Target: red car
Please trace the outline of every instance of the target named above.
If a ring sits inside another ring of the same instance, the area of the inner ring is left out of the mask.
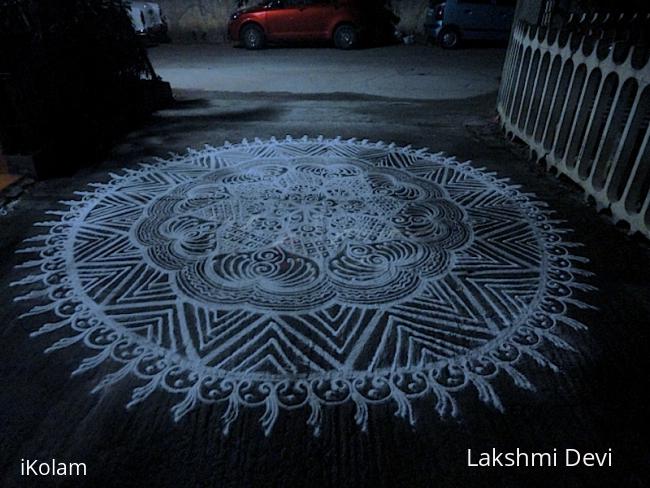
[[[351,49],[358,45],[362,26],[360,9],[354,0],[271,0],[254,7],[242,9],[232,15],[228,27],[229,36],[232,40],[239,41],[248,49],[261,49],[267,42],[304,40],[322,40],[333,41],[336,47],[343,49]]]

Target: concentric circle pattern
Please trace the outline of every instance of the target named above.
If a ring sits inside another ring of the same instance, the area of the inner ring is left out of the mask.
[[[117,363],[119,368],[103,377],[99,390],[130,374],[140,381],[129,405],[137,404],[159,388],[182,396],[173,411],[176,420],[201,403],[224,403],[223,425],[226,432],[242,407],[264,407],[261,422],[268,435],[281,409],[309,408],[309,424],[319,433],[324,406],[352,402],[356,407],[355,420],[365,429],[369,405],[394,401],[397,414],[415,422],[412,399],[431,394],[441,415],[458,413],[456,391],[472,386],[484,402],[504,408],[491,382],[499,375],[511,378],[518,387],[534,389],[524,370],[535,364],[558,370],[543,353],[550,346],[572,349],[561,337],[561,323],[577,329],[584,326],[568,316],[568,304],[584,306],[573,294],[591,287],[576,281],[578,258],[542,205],[495,176],[443,156],[382,143],[301,138],[208,147],[120,174],[68,204],[58,220],[42,223],[50,229],[23,251],[39,255],[23,266],[39,269],[16,284],[36,288],[18,299],[48,298],[26,314],[58,317],[35,333],[72,331],[52,345],[52,351],[78,342],[94,352],[75,372]]]

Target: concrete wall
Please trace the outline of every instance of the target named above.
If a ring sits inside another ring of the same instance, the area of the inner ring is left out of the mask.
[[[188,42],[194,41],[213,42],[224,42],[226,37],[226,28],[229,17],[237,8],[238,0],[157,0],[168,20],[169,26],[169,34],[173,41]]]
[[[400,22],[398,26],[399,30],[407,34],[415,32],[421,32],[422,30],[425,17],[425,11],[429,3],[428,0],[391,0],[390,5],[394,13],[400,18]]]
[[[226,38],[226,27],[230,14],[236,10],[237,6],[241,3],[255,4],[262,0],[157,0],[168,19],[171,39],[176,42],[224,42]],[[407,34],[421,29],[428,0],[391,0],[391,5],[394,11],[400,18],[399,29]]]

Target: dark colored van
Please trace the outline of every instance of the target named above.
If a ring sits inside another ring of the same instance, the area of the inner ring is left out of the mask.
[[[427,11],[425,23],[425,31],[429,39],[434,41],[444,48],[451,49],[458,47],[462,40],[507,40],[513,20],[516,0],[450,0],[440,3],[432,0]]]

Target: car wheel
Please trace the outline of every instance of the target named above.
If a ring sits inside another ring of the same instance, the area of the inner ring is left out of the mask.
[[[334,43],[337,48],[347,50],[356,47],[358,40],[358,33],[356,29],[351,25],[342,25],[337,28],[334,33],[333,40],[334,38]]]
[[[251,25],[244,26],[241,32],[240,37],[241,40],[246,49],[253,50],[260,49],[264,47],[265,41],[265,36],[263,30],[259,26],[251,24]]]
[[[449,27],[444,27],[440,32],[437,39],[440,46],[445,49],[453,49],[457,48],[460,44],[461,37],[459,32],[457,29]]]

